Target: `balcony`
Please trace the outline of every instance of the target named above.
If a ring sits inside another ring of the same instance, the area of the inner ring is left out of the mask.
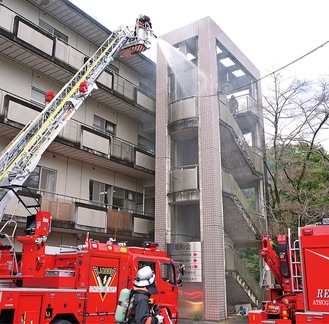
[[[136,238],[152,240],[154,235],[154,215],[152,214],[135,210],[126,209],[116,206],[98,203],[74,197],[38,190],[35,194],[40,203],[40,210],[47,211],[51,213],[53,228],[64,229],[69,230],[74,232],[87,231],[101,235],[107,238],[111,235],[117,235],[123,238]],[[25,224],[28,212],[24,206],[18,203],[18,200],[15,196],[8,205],[5,211],[4,219],[8,219],[10,215],[14,215],[20,224]],[[25,202],[28,202],[29,198],[24,197]]]
[[[236,98],[239,104],[237,112],[235,116],[235,119],[242,133],[245,134],[252,132],[255,128],[259,121],[262,117],[261,113],[262,113],[260,108],[256,100],[248,95],[240,96]]]
[[[169,203],[173,204],[177,204],[195,201],[199,201],[199,186],[198,165],[191,165],[189,166],[185,166],[174,168],[170,171],[170,187],[168,197]]]
[[[0,27],[0,47],[1,53],[12,60],[37,72],[62,85],[66,84],[76,71],[81,68],[88,55],[83,53],[64,42],[51,35],[43,29],[1,4],[0,5],[1,14]],[[131,82],[114,73],[106,70],[101,76],[98,82],[99,89],[93,91],[93,100],[103,105],[112,107],[122,114],[134,119],[144,125],[153,125],[155,122],[155,99],[146,92]],[[43,89],[41,90],[48,91],[53,89]]]
[[[111,134],[96,128],[71,119],[65,126],[59,134],[54,142],[49,146],[49,151],[61,155],[77,160],[82,160],[89,164],[120,173],[125,173],[130,176],[142,179],[153,179],[155,168],[155,159],[153,153],[121,139]],[[0,89],[0,120],[2,123],[0,129],[0,135],[8,140],[12,140],[16,135],[18,130],[35,118],[39,112],[41,108],[35,104]]]

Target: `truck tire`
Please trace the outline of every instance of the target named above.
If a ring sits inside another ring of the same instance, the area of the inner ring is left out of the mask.
[[[56,320],[53,322],[51,323],[54,324],[73,324],[69,321],[64,319],[60,319]]]

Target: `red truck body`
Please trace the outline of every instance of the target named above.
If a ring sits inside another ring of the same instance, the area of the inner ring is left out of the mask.
[[[271,285],[268,289],[268,301],[263,301],[262,310],[253,310],[248,313],[248,323],[253,323],[260,324],[265,323],[282,324],[329,323],[329,225],[313,225],[299,228],[299,240],[291,244],[289,235],[278,236],[278,255],[273,249],[267,236],[263,237],[262,246],[260,253],[275,277],[277,285]]]
[[[3,245],[0,251],[0,323],[87,323],[115,323],[115,313],[120,292],[124,288],[131,289],[135,275],[139,268],[145,265],[150,265],[156,275],[156,283],[158,294],[152,295],[154,305],[165,307],[170,318],[164,320],[170,323],[178,323],[178,288],[175,264],[164,251],[158,250],[155,244],[148,244],[149,247],[129,247],[111,242],[103,243],[91,240],[87,236],[84,244],[75,248],[51,248],[46,246],[46,239],[50,226],[50,214],[46,212],[37,212],[35,222],[26,231],[28,235],[16,237],[23,244],[22,259],[17,263],[9,246]]]

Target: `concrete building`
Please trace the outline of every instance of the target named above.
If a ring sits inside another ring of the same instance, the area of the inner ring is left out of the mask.
[[[52,233],[49,239],[50,243],[76,245],[88,230],[92,238],[104,241],[110,237],[133,244],[139,244],[154,237],[154,213],[155,75],[155,64],[144,56],[137,55],[128,58],[118,57],[101,76],[98,83],[98,90],[94,90],[43,155],[36,169],[26,182],[29,187],[36,189],[43,210],[50,210],[52,214]],[[23,0],[15,1],[5,0],[0,3],[0,70],[0,113],[1,117],[0,132],[1,136],[0,143],[2,150],[18,134],[19,130],[37,115],[44,108],[46,91],[58,92],[72,77],[105,40],[111,32],[68,1],[57,1]],[[17,200],[13,198],[6,210],[5,220],[15,210],[16,215],[21,216],[22,225],[27,212],[20,206],[16,207]]]
[[[117,57],[99,79],[98,87],[80,108],[43,155],[36,169],[26,183],[40,199],[41,209],[50,211],[53,219],[49,244],[77,245],[88,231],[93,239],[105,241],[110,237],[140,245],[144,240],[155,240],[175,258],[186,262],[187,272],[180,296],[182,316],[188,318],[199,314],[208,321],[223,319],[238,304],[258,305],[262,291],[238,257],[237,249],[259,245],[259,235],[265,231],[264,173],[262,152],[264,147],[262,112],[259,108],[261,91],[258,81],[259,73],[252,64],[209,17],[197,22],[162,36],[158,41],[157,65],[141,53],[127,58]],[[1,0],[0,8],[0,150],[4,149],[20,130],[42,110],[45,104],[45,94],[49,91],[58,92],[103,42],[111,32],[67,0]],[[15,215],[18,222],[17,234],[23,233],[26,216],[26,210],[13,199],[5,210],[4,221]],[[239,105],[230,111],[228,100],[234,94]]]
[[[259,235],[264,233],[266,224],[265,211],[265,187],[263,162],[264,142],[262,110],[260,109],[261,91],[258,80],[260,76],[256,68],[213,21],[208,17],[162,36],[159,45],[157,62],[156,141],[155,239],[167,246],[173,257],[187,265],[187,272],[180,299],[184,317],[193,317],[200,313],[205,320],[214,321],[225,318],[228,311],[233,311],[238,304],[258,305],[260,296],[259,285],[251,279],[237,254],[238,248],[255,246],[259,245]]]

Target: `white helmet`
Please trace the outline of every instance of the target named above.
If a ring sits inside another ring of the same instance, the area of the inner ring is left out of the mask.
[[[142,268],[137,272],[134,282],[134,285],[138,287],[143,287],[151,285],[154,281],[155,277],[155,275],[152,270],[149,266],[146,266]]]

